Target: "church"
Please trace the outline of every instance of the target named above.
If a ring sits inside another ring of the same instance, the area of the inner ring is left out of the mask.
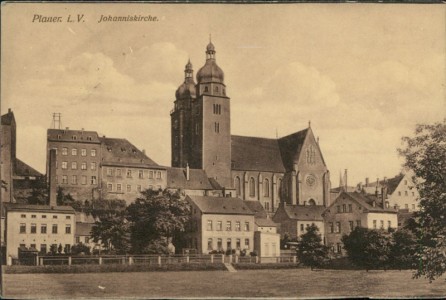
[[[317,141],[309,123],[309,127],[278,139],[231,135],[231,102],[224,80],[224,72],[217,64],[215,46],[210,42],[206,48],[206,58],[204,66],[197,71],[195,83],[193,67],[189,60],[184,69],[185,80],[178,88],[175,95],[174,107],[171,112],[171,166],[179,168],[203,169],[210,178],[221,186],[225,195],[236,196],[244,200],[257,200],[272,215],[282,205],[327,207],[330,203],[330,174]]]

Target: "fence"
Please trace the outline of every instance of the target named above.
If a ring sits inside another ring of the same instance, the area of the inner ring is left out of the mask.
[[[274,263],[297,263],[296,256],[257,257],[259,256],[244,256],[230,255],[214,254],[212,255],[173,255],[169,256],[153,255],[114,255],[92,256],[37,256],[37,265],[73,265],[92,264],[96,265],[115,264],[124,264],[131,265],[135,264],[158,265],[172,264],[191,263]]]

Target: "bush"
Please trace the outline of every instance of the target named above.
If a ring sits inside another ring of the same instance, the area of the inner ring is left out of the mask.
[[[252,251],[251,253],[250,251],[250,256],[254,257],[258,255],[256,251]]]

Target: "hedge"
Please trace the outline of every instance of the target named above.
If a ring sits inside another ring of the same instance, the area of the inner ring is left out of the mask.
[[[142,272],[165,271],[211,271],[226,270],[224,264],[220,263],[183,263],[181,264],[151,265],[143,264],[125,265],[121,264],[105,265],[73,265],[69,266],[65,265],[31,266],[7,266],[3,268],[6,274],[42,273],[94,273],[117,272]]]

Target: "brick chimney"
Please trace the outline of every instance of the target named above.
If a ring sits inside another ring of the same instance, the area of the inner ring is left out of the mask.
[[[49,203],[50,207],[57,206],[57,185],[56,178],[57,180],[56,169],[56,151],[55,149],[51,149],[49,154],[50,158],[49,165],[50,163],[49,176]]]
[[[382,207],[385,208],[385,204],[387,197],[387,185],[384,185],[381,190],[381,195]]]

